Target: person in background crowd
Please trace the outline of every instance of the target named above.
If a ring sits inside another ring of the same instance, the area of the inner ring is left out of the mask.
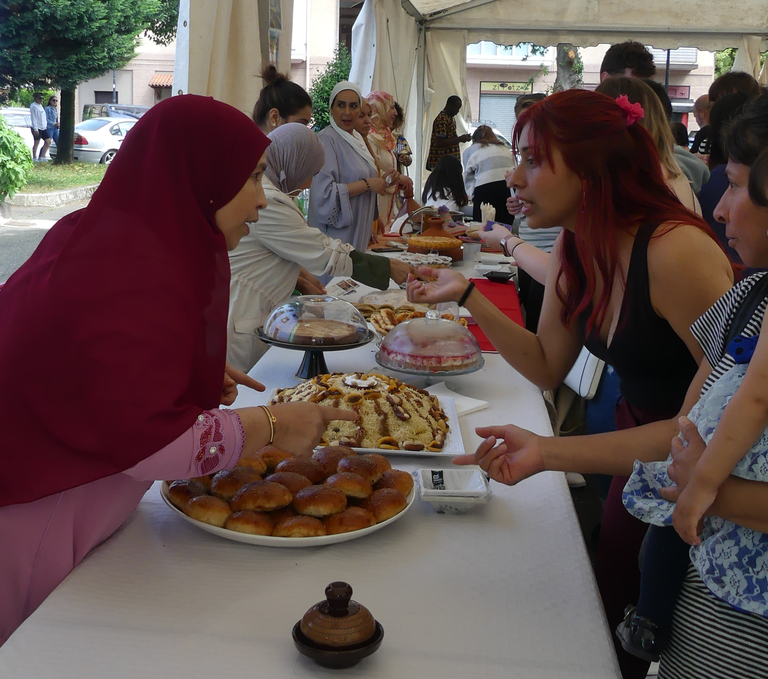
[[[463,181],[461,161],[454,155],[446,155],[441,158],[432,172],[427,179],[422,194],[422,203],[426,206],[437,207],[444,206],[455,212],[461,212],[461,208],[467,205],[469,201]]]
[[[318,228],[327,235],[352,245],[355,249],[364,252],[367,248],[373,232],[373,225],[377,210],[377,195],[383,195],[388,185],[384,178],[378,176],[376,165],[363,137],[355,130],[363,98],[358,87],[349,81],[342,81],[333,88],[329,100],[331,119],[330,126],[317,133],[325,149],[325,165],[312,180],[308,218],[309,225]]]
[[[369,102],[363,98],[360,108],[360,115],[355,124],[355,130],[360,134],[373,158],[375,164],[378,177],[382,177],[381,167],[368,138],[372,129],[372,121],[373,111]],[[371,241],[371,245],[378,244],[377,236],[386,231],[386,226],[382,221],[377,207],[372,229]]]
[[[132,513],[155,480],[199,477],[230,468],[270,443],[299,455],[310,455],[330,419],[349,419],[348,412],[307,403],[231,409],[239,383],[263,391],[263,385],[225,364],[229,270],[227,251],[233,249],[266,204],[261,183],[268,140],[248,116],[213,98],[185,94],[161,101],[138,120],[87,206],[62,218],[52,227],[30,258],[12,276],[0,291],[0,406],[7,423],[3,445],[26,454],[4,454],[0,481],[0,646],[86,556],[115,532]]]
[[[745,72],[736,71],[732,71],[722,75],[711,84],[708,93],[709,101],[713,104],[724,95],[737,92],[743,93],[750,99],[757,96],[761,93],[760,85],[754,77]]]
[[[642,107],[643,115],[639,121],[650,133],[655,143],[667,184],[684,206],[697,214],[701,214],[701,209],[692,187],[676,159],[674,141],[669,123],[659,98],[644,80],[622,76],[613,76],[601,82],[596,91],[614,98],[625,95],[632,104],[638,104]]]
[[[291,197],[311,184],[312,177],[325,166],[325,151],[318,135],[304,125],[291,123],[278,127],[268,135],[271,143],[267,150],[265,175],[263,183],[268,206],[260,210],[258,222],[249,223],[249,232],[229,255],[231,271],[227,360],[228,364],[247,373],[256,364],[268,347],[256,337],[255,331],[263,325],[271,311],[291,295],[300,271],[304,268],[319,276],[349,276],[367,285],[381,289],[387,289],[391,278],[398,284],[404,282],[412,267],[400,261],[361,252],[308,226]]]
[[[31,128],[34,141],[32,151],[33,161],[37,161],[44,160],[51,142],[50,136],[48,132],[48,124],[46,114],[42,105],[43,95],[36,91],[33,95],[33,101],[30,106],[31,124]],[[38,148],[42,140],[42,146],[38,153]]]
[[[58,144],[59,130],[57,103],[58,101],[56,95],[50,97],[46,106],[45,111],[47,122],[47,129],[49,136],[54,143]]]
[[[636,123],[644,113],[622,96],[615,100],[599,93],[575,89],[551,95],[522,114],[515,126],[515,141],[522,160],[510,179],[532,228],[564,226],[549,261],[545,297],[536,335],[508,319],[456,270],[420,267],[424,281],[408,282],[409,299],[414,302],[461,301],[504,359],[543,390],[560,386],[584,346],[614,367],[621,380],[622,399],[616,406],[616,424],[623,430],[670,418],[679,412],[703,354],[689,328],[691,324],[732,286],[734,272],[706,223],[681,205],[667,186],[658,152],[648,130]],[[620,499],[629,471],[625,463],[616,469],[603,516],[596,573],[609,624],[614,629],[624,617],[624,608],[637,600],[639,588],[638,552],[647,526],[626,512]],[[625,678],[646,677],[648,665],[624,652],[616,641]],[[509,426],[478,430],[487,440],[478,450],[477,459],[496,447],[496,437],[519,429]],[[667,445],[674,434],[666,423],[661,430]],[[497,480],[506,478],[489,469]],[[591,472],[588,468],[567,471]]]
[[[673,122],[671,125],[672,134],[676,145],[685,149],[688,150],[689,146],[688,129],[682,122]],[[676,148],[675,151],[677,153]]]
[[[252,118],[259,128],[266,134],[283,124],[290,122],[298,122],[304,125],[309,125],[312,114],[312,102],[308,93],[299,85],[291,81],[289,77],[278,72],[274,64],[268,64],[263,70],[261,76],[264,86],[254,107]]]
[[[607,51],[600,66],[600,78],[603,82],[607,77],[617,75],[640,78],[650,78],[655,75],[656,69],[652,55],[643,44],[633,41],[628,41],[612,45]]]
[[[479,125],[472,135],[473,142],[472,146],[478,148],[468,157],[464,170],[464,183],[467,194],[473,197],[473,220],[477,222],[482,221],[481,205],[486,202],[494,207],[496,211],[495,222],[512,225],[515,217],[510,215],[506,208],[507,199],[510,195],[505,178],[516,165],[514,156],[495,135],[488,125]]]
[[[709,178],[708,168],[703,161],[675,143],[673,150],[676,161],[687,177],[694,192],[698,194],[702,186]],[[652,79],[643,79],[641,80],[653,90],[661,104],[668,122],[671,126],[673,112],[672,104],[664,85]]]
[[[451,95],[447,100],[445,107],[438,115],[433,122],[429,153],[426,165],[427,170],[434,170],[440,158],[446,155],[452,155],[459,159],[459,144],[471,141],[471,134],[457,135],[456,126],[454,118],[459,112],[463,104],[462,99],[456,95]]]
[[[379,220],[386,228],[397,215],[395,196],[402,190],[407,194],[412,195],[413,183],[411,179],[399,173],[396,168],[397,163],[395,153],[397,142],[391,130],[397,116],[394,99],[391,94],[381,91],[372,91],[366,98],[372,109],[371,131],[367,139],[369,147],[388,186],[384,194],[379,196],[378,201]]]
[[[399,103],[395,102],[396,115],[392,127],[392,131],[396,138],[396,145],[395,154],[398,164],[397,171],[403,173],[407,173],[407,169],[412,163],[412,149],[402,133],[403,128],[405,123],[404,112]]]
[[[693,113],[697,123],[700,127],[695,136],[690,148],[691,152],[706,157],[709,152],[709,134],[710,130],[709,123],[709,117],[713,102],[710,101],[708,94],[704,94],[697,98],[693,107]]]

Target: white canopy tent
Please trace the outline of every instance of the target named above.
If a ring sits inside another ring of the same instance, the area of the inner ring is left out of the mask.
[[[414,181],[420,187],[425,155],[428,151],[431,123],[451,94],[458,94],[468,103],[465,79],[467,45],[484,39],[505,45],[527,42],[548,46],[566,42],[579,46],[590,46],[633,39],[662,50],[688,46],[710,51],[739,46],[737,68],[759,75],[759,52],[768,48],[768,3],[764,0],[742,0],[738,3],[712,3],[705,0],[645,0],[640,6],[628,0],[371,0],[366,1],[353,31],[351,79],[367,92],[373,90],[388,90],[405,108],[407,119],[405,137],[414,141]],[[763,69],[762,78],[768,78],[768,69]],[[459,116],[458,127],[462,130],[463,120]]]

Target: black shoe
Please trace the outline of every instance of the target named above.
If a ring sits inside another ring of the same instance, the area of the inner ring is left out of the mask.
[[[625,651],[634,656],[649,662],[658,662],[662,651],[662,642],[658,626],[649,619],[635,614],[635,607],[628,607],[625,612],[625,617],[622,623],[616,628],[615,633]]]

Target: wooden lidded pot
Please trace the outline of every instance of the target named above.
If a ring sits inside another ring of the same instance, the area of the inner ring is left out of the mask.
[[[301,632],[311,641],[321,646],[342,650],[345,648],[362,644],[372,638],[376,631],[376,622],[368,609],[351,599],[353,591],[350,585],[344,582],[337,581],[328,585],[325,590],[326,600],[313,605],[303,616],[300,626]]]

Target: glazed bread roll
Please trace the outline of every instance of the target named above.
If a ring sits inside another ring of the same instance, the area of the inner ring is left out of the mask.
[[[375,518],[378,524],[400,513],[407,505],[406,497],[400,492],[392,488],[383,488],[373,492],[369,497],[360,504],[361,507],[368,510]]]
[[[246,467],[252,469],[261,475],[267,474],[267,465],[263,457],[259,453],[251,455],[242,455],[235,467]]]
[[[367,480],[370,484],[374,484],[378,481],[382,474],[375,463],[360,456],[354,457],[345,457],[340,460],[337,466],[337,472],[350,472],[358,475]]]
[[[195,481],[201,484],[205,488],[208,493],[210,493],[212,478],[214,474],[209,474],[211,475],[206,475],[199,477],[192,478],[191,481]]]
[[[356,456],[355,451],[350,448],[343,446],[332,446],[317,449],[312,455],[312,459],[319,463],[322,467],[326,478],[336,473],[338,462],[343,458]]]
[[[328,535],[340,534],[358,530],[372,526],[376,524],[376,519],[370,512],[360,507],[349,507],[341,512],[325,518],[323,521]]]
[[[268,471],[273,472],[279,463],[284,460],[294,457],[292,454],[281,450],[273,446],[269,445],[260,450],[258,454],[262,459],[266,465]]]
[[[261,480],[261,475],[253,469],[245,467],[237,467],[237,468],[222,471],[215,474],[211,482],[211,494],[228,502],[230,502],[239,490],[248,483]]]
[[[202,495],[193,498],[187,502],[183,510],[185,514],[194,519],[212,525],[223,528],[231,513],[229,505],[222,499],[209,495]]]
[[[383,473],[381,478],[376,484],[375,489],[386,488],[392,488],[398,491],[407,497],[413,488],[414,484],[413,477],[407,472],[400,470],[393,469]]]
[[[193,498],[207,494],[205,487],[196,480],[176,480],[170,484],[168,492],[168,497],[172,504],[178,508],[183,510],[187,503]]]
[[[382,474],[388,470],[392,469],[391,465],[387,458],[380,454],[374,453],[370,453],[362,456],[364,460],[365,459],[370,461],[374,463]]]
[[[274,522],[275,526],[281,523],[287,519],[297,516],[296,512],[291,505],[286,505],[288,506],[269,512],[270,519],[271,517]]]
[[[227,520],[224,527],[230,530],[255,535],[263,535],[267,536],[271,535],[275,525],[274,520],[264,512],[248,510],[243,510],[232,514]]]
[[[265,481],[256,481],[242,487],[231,501],[231,507],[233,511],[249,510],[260,511],[269,511],[285,507],[291,503],[292,495],[286,487],[277,483]]]
[[[339,512],[346,508],[347,502],[345,494],[339,489],[328,485],[316,485],[301,489],[293,499],[293,506],[298,514],[322,518]]]
[[[322,522],[316,518],[308,516],[296,516],[287,519],[277,525],[273,532],[273,536],[278,537],[314,537],[326,535],[326,529]]]
[[[286,487],[290,492],[293,497],[298,492],[304,488],[313,485],[307,477],[298,473],[284,471],[286,472],[276,472],[268,476],[265,480],[271,482],[278,483]]]
[[[309,479],[312,484],[318,484],[322,482],[325,477],[325,474],[322,466],[314,460],[310,459],[291,458],[280,462],[275,469],[276,472],[289,472],[299,474]]]
[[[365,499],[373,492],[371,484],[365,479],[359,475],[348,472],[339,472],[326,479],[325,484],[339,488],[348,498]]]

